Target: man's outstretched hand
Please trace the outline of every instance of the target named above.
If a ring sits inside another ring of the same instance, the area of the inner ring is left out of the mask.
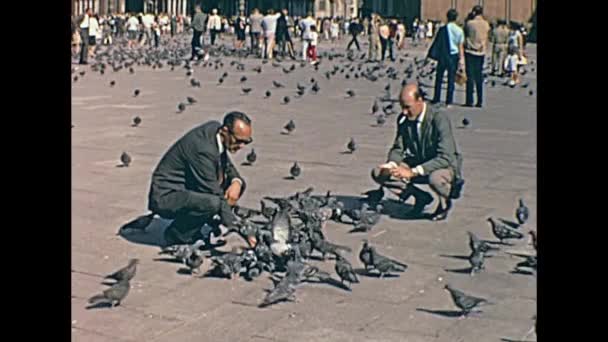
[[[403,179],[407,179],[409,180],[414,177],[414,174],[412,170],[408,167],[404,165],[401,165],[397,167],[390,170],[392,176],[396,178]]]
[[[241,184],[238,182],[232,182],[230,186],[227,189],[224,196],[230,206],[234,206],[238,200],[240,196],[241,192]]]

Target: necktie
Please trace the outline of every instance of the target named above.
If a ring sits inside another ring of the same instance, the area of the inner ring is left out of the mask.
[[[418,122],[417,120],[408,120],[406,121],[407,125],[409,134],[416,154],[419,154],[419,139],[417,126]]]

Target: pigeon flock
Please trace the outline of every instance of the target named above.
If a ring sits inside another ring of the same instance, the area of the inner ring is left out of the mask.
[[[358,254],[363,270],[352,264],[348,255],[353,253],[352,248],[327,239],[322,230],[329,220],[352,226],[351,233],[368,233],[381,221],[384,193],[382,189],[368,192],[358,208],[348,208],[328,191],[326,195],[313,195],[313,186],[286,197],[263,197],[259,210],[237,206],[233,210],[237,219],[224,235],[237,234],[250,244],[248,248],[234,249],[230,252],[212,255],[202,250],[204,243],[198,241],[190,245],[166,246],[159,253],[179,260],[194,275],[198,275],[203,264],[209,261],[212,266],[207,274],[236,279],[242,276],[250,280],[258,277],[265,272],[269,273],[275,284],[260,301],[259,307],[265,307],[284,301],[295,301],[297,292],[303,283],[327,283],[351,292],[362,276],[382,278],[407,271],[407,264],[384,255],[365,238]],[[245,65],[240,60],[249,57],[249,52],[234,49],[221,45],[209,48],[209,58],[197,61],[189,61],[190,47],[187,41],[174,40],[163,42],[159,50],[143,48],[132,50],[116,45],[100,49],[90,70],[104,74],[107,68],[119,73],[123,68],[135,76],[135,67],[163,68],[166,64],[173,71],[183,68],[190,86],[201,89],[201,81],[193,77],[195,67],[220,71],[217,83],[205,85],[221,87],[230,74],[245,71]],[[327,69],[321,73],[328,81],[336,77],[354,78],[359,82],[378,82],[384,79],[389,82],[384,88],[385,93],[372,99],[371,110],[376,127],[384,125],[388,117],[399,113],[399,100],[392,95],[390,81],[401,79],[401,84],[416,82],[424,96],[433,83],[434,63],[418,58],[402,58],[391,66],[367,63],[365,54],[334,52],[320,53],[321,62],[313,66],[300,63],[300,68]],[[471,232],[467,232],[471,253],[469,257],[470,275],[474,276],[486,268],[485,258],[500,250],[499,245],[508,245],[509,241],[524,239],[524,228],[531,214],[521,198],[515,212],[515,222],[493,217],[487,219],[492,233],[497,241],[482,240]],[[90,298],[89,303],[93,305],[108,304],[111,308],[120,304],[128,294],[139,260],[133,259],[123,268],[106,277],[115,281],[107,290]],[[464,318],[482,304],[489,304],[488,300],[470,295],[448,284],[444,287]],[[281,80],[272,80],[272,87],[260,91],[247,84],[257,75],[238,77],[241,96],[261,96],[265,99],[273,99],[271,89],[287,88]],[[295,96],[284,96],[276,100],[287,107],[294,98],[320,95],[321,86],[314,77],[296,85]],[[515,272],[536,275],[536,255],[514,255],[523,258],[515,267]],[[335,275],[324,271],[308,262],[311,258],[326,261],[328,257],[334,264]],[[280,68],[286,76],[298,66],[278,59],[269,63],[272,68]],[[177,113],[182,113],[199,102],[193,97],[189,96],[177,104]],[[128,224],[131,229],[145,229],[153,216],[143,216]],[[301,164],[294,160],[289,170],[290,179],[297,179],[303,172]],[[349,137],[344,153],[353,154],[359,149],[355,137]],[[296,129],[295,121],[291,118],[281,130],[281,134],[293,134]],[[121,167],[129,167],[134,159],[125,150],[120,157]],[[253,148],[246,156],[245,165],[253,166],[258,158]],[[264,60],[252,70],[258,75],[263,73],[269,62]],[[344,99],[348,100],[357,96],[355,89],[346,89]],[[143,120],[139,115],[132,119],[132,127],[141,127]],[[535,250],[537,246],[536,231],[528,230]],[[461,129],[472,125],[470,118],[463,118]],[[141,96],[142,88],[133,89],[133,97]],[[115,80],[111,80],[110,87],[119,87]],[[497,85],[496,80],[490,80],[492,88]],[[520,88],[527,88],[530,83],[524,83]],[[487,84],[490,77],[484,72]],[[80,71],[80,79],[87,73]],[[235,59],[229,63],[224,64],[227,59]],[[226,67],[235,69],[225,72]],[[398,69],[405,64],[403,71]]]

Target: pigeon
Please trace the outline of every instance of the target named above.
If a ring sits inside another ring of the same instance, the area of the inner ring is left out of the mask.
[[[371,110],[372,110],[371,114],[373,115],[374,114],[378,111],[379,107],[379,105],[377,99],[374,99],[374,100]]]
[[[137,117],[133,118],[133,122],[132,127],[138,127],[139,125],[142,121],[142,120],[139,116],[135,116]]]
[[[75,76],[73,79],[74,82],[78,81],[78,76]]]
[[[382,126],[386,121],[386,118],[384,114],[379,114],[376,118],[376,122],[378,126]]]
[[[115,86],[116,83],[113,79],[110,83],[111,88],[112,87]]]
[[[273,85],[277,88],[281,88],[285,86],[279,82],[273,80]]]
[[[280,281],[277,285],[273,290],[269,291],[263,301],[259,305],[260,308],[266,307],[273,304],[283,301],[295,301],[295,295],[294,297],[295,289],[294,284],[286,281]]]
[[[84,71],[79,72],[80,76],[84,76],[86,72],[83,70]]]
[[[283,99],[283,104],[287,104],[291,101],[290,100],[289,96],[285,96]]]
[[[225,72],[223,73],[221,78],[226,78],[228,76],[228,72]]]
[[[265,93],[265,97],[267,98],[271,96],[271,91],[269,90],[268,89]]]
[[[312,84],[316,83],[315,79],[313,78],[312,78],[310,79],[310,83],[314,83]]]
[[[112,279],[118,281],[122,281],[124,280],[129,281],[135,276],[136,272],[136,268],[139,261],[138,259],[130,259],[127,266],[124,267],[115,272],[104,277],[104,279]]]
[[[127,152],[123,152],[120,157],[120,161],[122,162],[122,166],[124,167],[128,167],[132,160],[132,159],[128,153]]]
[[[134,92],[134,97],[136,97],[140,94],[140,90],[139,89],[135,89]]]
[[[470,122],[467,118],[463,118],[462,123],[462,124],[465,129],[470,123]]]
[[[290,169],[290,174],[294,179],[301,175],[301,169],[297,162],[297,160]]]
[[[311,90],[315,93],[317,93],[320,89],[320,88],[317,83],[314,83],[311,88]]]
[[[200,268],[202,265],[204,261],[204,257],[202,253],[203,252],[198,249],[196,249],[192,251],[192,252],[185,260],[184,262],[186,266],[190,269],[191,274],[193,275],[200,272]]]
[[[527,82],[523,84],[520,86],[523,88],[528,88],[529,84],[529,82]]]
[[[194,78],[193,77],[190,81],[191,86],[194,87],[199,87],[199,89],[201,85],[200,81],[199,81]]]
[[[533,96],[534,95],[534,91],[532,90],[530,90],[528,94],[530,95],[528,96]]]
[[[191,105],[198,102],[197,101],[195,98],[188,96],[187,99],[188,103]]]
[[[409,267],[405,264],[400,262],[378,254],[373,246],[368,246],[369,251],[371,255],[371,262],[375,269],[379,271],[381,279],[385,274],[389,274],[392,272],[403,272]]]
[[[491,250],[496,250],[497,248],[491,246],[486,242],[481,240],[473,233],[469,231],[467,231],[467,232],[469,236],[469,246],[472,252],[478,251],[487,252]]]
[[[103,291],[103,293],[92,297],[88,301],[89,304],[95,305],[103,303],[109,303],[112,307],[120,305],[121,301],[126,297],[130,289],[130,285],[129,280],[125,279],[114,284],[109,288]]]
[[[536,231],[530,231],[529,234],[531,235],[533,247],[537,250],[537,235]]]
[[[297,89],[301,91],[305,90],[306,88],[307,87],[303,86],[298,82],[296,86]]]
[[[241,84],[242,83],[247,81],[247,77],[246,76],[242,76],[240,80]]]
[[[242,269],[242,259],[241,254],[238,254],[236,248],[233,248],[231,252],[224,254],[220,256],[215,256],[211,258],[215,265],[215,270],[222,275],[227,277],[233,280],[232,276],[234,275],[238,276]]]
[[[355,142],[354,138],[351,137],[350,140],[347,145],[348,152],[352,154],[357,148],[356,142]]]
[[[287,133],[288,134],[292,133],[295,129],[296,128],[295,124],[293,120],[290,120],[284,127],[284,129]]]
[[[252,88],[242,88],[243,95],[244,94],[246,95],[250,93],[248,92],[251,92]]]
[[[169,246],[162,248],[158,255],[171,255],[176,259],[181,261],[182,263],[186,264],[186,259],[190,257],[195,250],[199,250],[201,246],[205,244],[204,240],[200,239],[202,240],[198,240],[192,244],[182,244]]]
[[[297,93],[298,97],[297,95],[298,98],[303,96],[305,94],[305,90],[298,90]]]
[[[474,297],[466,294],[459,290],[455,289],[448,284],[443,288],[449,292],[455,305],[461,310],[461,315],[465,317],[477,306],[483,303],[489,303],[486,299]]]
[[[470,275],[472,276],[477,272],[484,268],[483,264],[484,262],[484,252],[480,250],[474,250],[469,257],[469,262],[471,266],[471,270]]]
[[[221,78],[218,80],[218,85],[222,84],[224,80],[225,79]]]
[[[134,70],[131,66],[129,69],[129,72],[132,74],[134,74]]]
[[[184,103],[180,102],[177,107],[178,109],[178,113],[180,113],[184,111],[186,109],[186,105]]]
[[[360,219],[355,224],[353,231],[370,231],[379,221],[381,217],[381,212],[383,208],[382,204],[376,204],[376,211],[361,210]]]
[[[348,89],[346,93],[348,98],[356,96],[355,95],[355,94],[354,90],[349,89],[349,91]]]
[[[262,68],[263,67],[259,66],[252,69],[252,70],[257,72],[258,74],[262,72]]]
[[[515,216],[520,225],[523,225],[528,220],[529,216],[529,210],[527,206],[524,203],[522,198],[520,198],[519,201],[519,205],[516,209]]]
[[[508,227],[504,224],[495,220],[495,219],[491,217],[487,219],[490,223],[492,227],[492,231],[495,236],[499,239],[502,244],[503,240],[510,239],[521,239],[524,235],[518,231]]]
[[[336,256],[335,270],[341,279],[342,284],[345,281],[349,282],[349,287],[350,289],[350,284],[355,283],[359,283],[357,276],[352,267],[352,266],[341,254],[337,253]]]
[[[249,165],[253,165],[257,159],[257,154],[256,154],[254,149],[252,149],[250,153],[246,155],[246,159],[249,164]]]

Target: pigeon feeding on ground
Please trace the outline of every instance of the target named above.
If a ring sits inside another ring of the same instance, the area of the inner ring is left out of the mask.
[[[221,78],[218,80],[218,85],[222,84],[224,80],[225,79]]]
[[[290,282],[286,281],[280,281],[277,285],[273,290],[269,291],[267,295],[259,306],[261,308],[283,301],[295,301],[295,295],[294,297],[295,289],[294,285]]]
[[[138,127],[142,121],[142,120],[139,116],[135,116],[137,117],[133,118],[133,122],[132,127]]]
[[[497,248],[491,246],[486,242],[481,240],[473,233],[469,231],[467,231],[467,232],[469,236],[469,246],[472,252],[478,251],[487,252],[491,250],[496,250]]]
[[[355,94],[354,90],[350,89],[346,92],[348,98],[354,97],[355,95]]]
[[[313,234],[312,236],[313,248],[321,253],[324,261],[326,254],[332,254],[337,255],[340,250],[348,252],[352,252],[351,248],[347,246],[342,246],[328,241],[323,239],[317,234]]]
[[[290,169],[290,174],[293,179],[294,179],[300,176],[301,172],[301,169],[297,162],[297,160]]]
[[[376,118],[376,122],[377,126],[381,126],[386,122],[386,118],[384,114],[380,113]]]
[[[124,267],[115,272],[104,277],[104,279],[112,279],[118,281],[122,281],[124,280],[129,281],[135,276],[136,272],[137,265],[140,261],[137,259],[130,259],[127,266]]]
[[[170,255],[176,259],[181,261],[186,266],[186,259],[190,257],[195,250],[199,250],[201,246],[205,244],[204,240],[198,240],[192,244],[187,244],[173,245],[162,248],[158,255]]]
[[[247,77],[246,76],[242,76],[240,80],[241,83],[243,83],[247,81]]]
[[[136,97],[140,94],[140,90],[139,89],[135,89],[134,92],[134,97]]]
[[[244,95],[248,95],[252,90],[252,88],[242,88],[242,91]]]
[[[529,234],[531,235],[533,247],[537,250],[537,235],[536,231],[530,231]]]
[[[290,100],[289,97],[290,96],[286,96],[284,97],[283,98],[283,104],[288,104]]]
[[[317,92],[321,89],[320,88],[317,83],[314,83],[311,88],[311,90],[315,93],[319,93]]]
[[[485,254],[483,251],[479,250],[473,250],[471,254],[468,259],[471,266],[471,270],[470,275],[472,276],[477,272],[483,269],[484,260]]]
[[[188,104],[193,105],[191,104],[197,103],[197,100],[195,98],[188,96],[187,98]]]
[[[200,268],[202,265],[204,261],[204,257],[202,252],[198,249],[194,249],[190,255],[186,258],[184,262],[187,267],[189,268],[190,272],[192,275],[197,274],[200,272]]]
[[[186,105],[184,103],[180,102],[177,107],[178,109],[178,113],[180,113],[184,111],[186,109]]]
[[[113,79],[110,83],[111,88],[112,87],[115,86],[115,82],[116,83]]]
[[[190,81],[191,86],[194,87],[199,87],[199,89],[201,85],[200,81],[199,81],[194,78],[193,77]]]
[[[335,270],[341,280],[343,285],[346,280],[349,284],[350,289],[350,284],[355,283],[359,283],[357,276],[352,267],[352,266],[341,254],[337,253],[336,256]]]
[[[246,159],[249,164],[249,165],[253,165],[257,159],[257,154],[256,154],[254,149],[252,149],[250,153],[246,155]]]
[[[527,221],[529,217],[529,211],[528,207],[524,204],[524,202],[522,198],[520,198],[518,207],[516,209],[515,216],[519,224],[522,225],[527,222]]]
[[[377,99],[374,99],[374,101],[371,109],[372,111],[371,113],[372,115],[376,113],[379,109],[379,105]]]
[[[350,140],[347,145],[348,152],[352,154],[357,148],[356,142],[355,142],[354,138],[351,137]]]
[[[295,124],[293,120],[291,120],[283,127],[286,133],[287,134],[288,134],[292,133],[295,129],[296,128]]]
[[[504,224],[498,221],[491,217],[487,219],[489,221],[492,227],[492,231],[496,238],[500,239],[500,243],[503,243],[503,240],[512,239],[521,239],[525,236],[520,232],[508,227]]]
[[[103,291],[103,293],[92,297],[88,300],[88,304],[96,305],[104,303],[110,304],[112,307],[120,305],[121,301],[126,297],[130,289],[130,285],[129,280],[125,279],[116,283],[109,288]]]
[[[374,267],[380,274],[381,279],[385,274],[389,274],[392,272],[403,272],[409,267],[405,264],[400,262],[381,255],[376,252],[375,247],[369,245],[369,249],[371,253],[371,260]]]
[[[461,317],[467,317],[468,314],[471,313],[474,308],[483,303],[489,303],[486,299],[476,297],[468,295],[459,290],[455,289],[448,284],[443,288],[449,292],[455,305],[461,310]]]
[[[265,97],[267,98],[271,96],[271,91],[269,90],[268,89],[265,93]]]
[[[377,204],[375,210],[376,211],[368,210],[361,210],[360,218],[355,224],[353,230],[350,232],[359,231],[363,231],[367,232],[371,230],[379,221],[381,217],[381,212],[383,208],[382,204]]]
[[[132,158],[131,157],[127,152],[123,152],[120,157],[120,161],[122,162],[122,166],[125,167],[129,167],[130,163],[132,162]]]
[[[273,79],[273,84],[276,88],[280,88],[284,87],[284,85],[277,81],[274,81]]]
[[[462,127],[464,128],[469,127],[467,126],[471,123],[470,122],[467,118],[463,118],[462,123]]]

